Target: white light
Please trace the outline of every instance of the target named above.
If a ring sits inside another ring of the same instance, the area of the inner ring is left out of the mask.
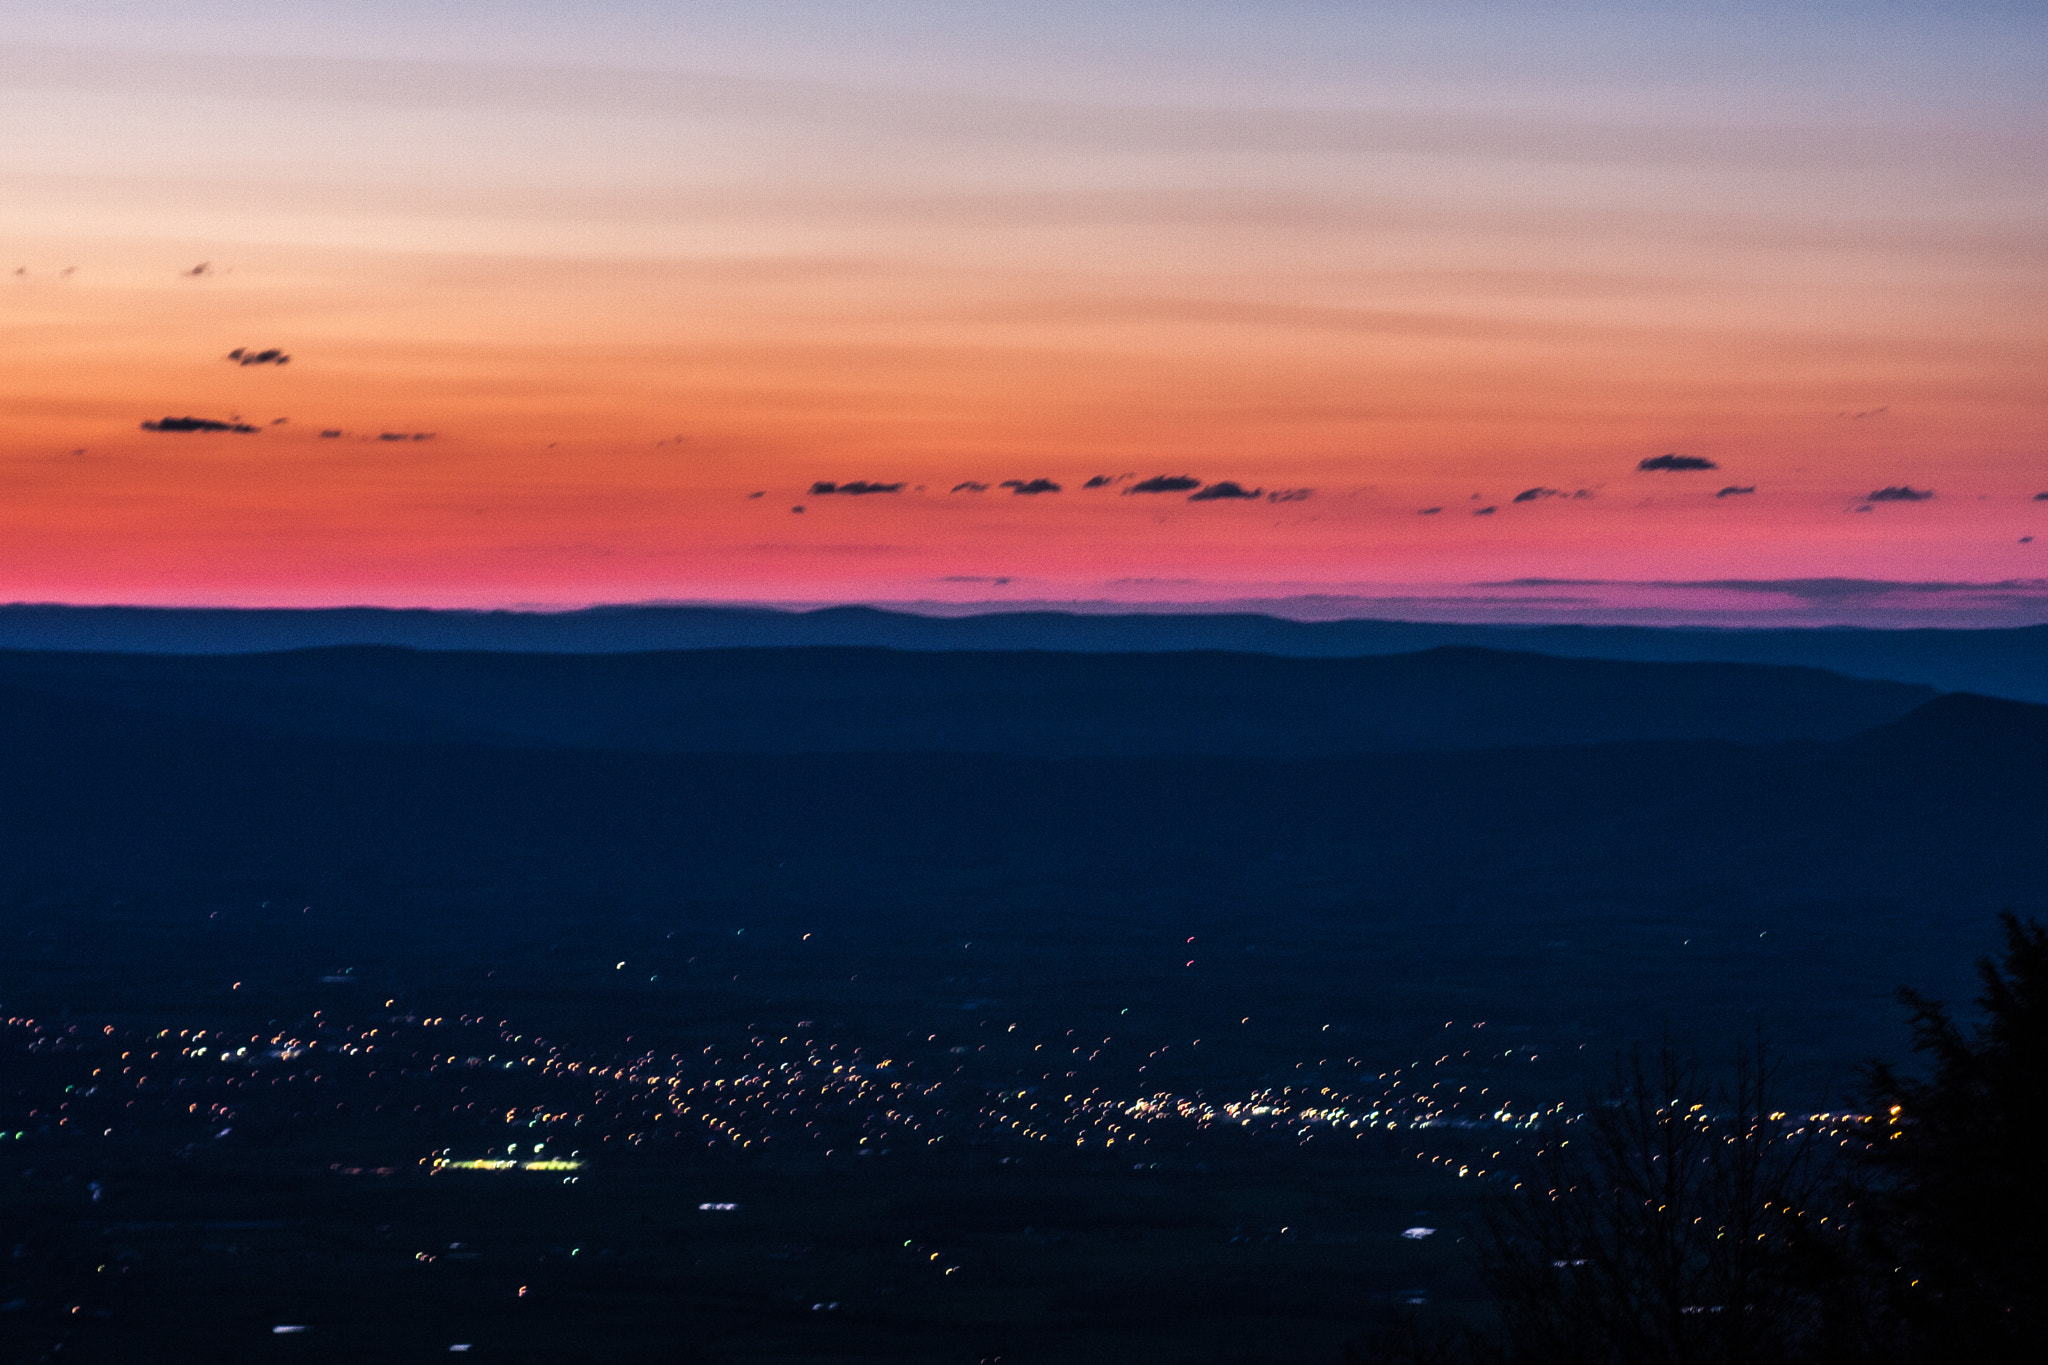
[[[737,1203],[723,1202],[705,1202],[698,1205],[699,1211],[735,1211],[740,1207]]]
[[[274,1334],[293,1334],[304,1333],[309,1329],[304,1325],[277,1325],[271,1329]]]
[[[1417,1226],[1406,1229],[1401,1234],[1404,1239],[1419,1240],[1433,1236],[1437,1229]]]

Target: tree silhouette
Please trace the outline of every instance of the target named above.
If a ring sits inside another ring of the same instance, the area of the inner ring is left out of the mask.
[[[1904,989],[1900,996],[1912,1012],[1916,1049],[1932,1063],[1925,1079],[1903,1077],[1887,1064],[1871,1068],[1875,1105],[1867,1155],[1874,1177],[1862,1192],[1864,1252],[1876,1288],[1870,1297],[1887,1312],[1896,1331],[1893,1353],[1917,1360],[2048,1361],[2048,927],[2002,915],[2005,949],[2002,962],[1980,961],[1982,1022],[1966,1033],[1941,1003]]]
[[[1499,1316],[1490,1330],[1456,1329],[1390,1313],[1346,1352],[1347,1365],[1910,1365],[2048,1362],[2048,927],[2003,915],[2003,956],[1979,962],[1981,1021],[1966,1030],[1942,1003],[1902,988],[1927,1074],[1912,1078],[1881,1062],[1870,1069],[1873,1115],[1822,1120],[1775,1110],[1762,1053],[1738,1060],[1731,1082],[1719,1086],[1668,1044],[1647,1062],[1639,1052],[1618,1064],[1612,1085],[1590,1098],[1585,1114],[1541,1130],[1535,1158],[1487,1211],[1475,1254]],[[1845,1140],[1861,1159],[1840,1161]]]
[[[1618,1064],[1613,1084],[1581,1118],[1547,1132],[1536,1160],[1513,1191],[1490,1207],[1480,1242],[1480,1267],[1501,1313],[1498,1340],[1485,1354],[1520,1365],[1740,1365],[1804,1359],[1821,1321],[1820,1302],[1797,1270],[1809,1242],[1838,1235],[1826,1203],[1834,1138],[1805,1119],[1770,1107],[1770,1068],[1760,1054],[1739,1058],[1730,1081],[1714,1085],[1699,1066],[1667,1044],[1649,1061],[1639,1053]]]

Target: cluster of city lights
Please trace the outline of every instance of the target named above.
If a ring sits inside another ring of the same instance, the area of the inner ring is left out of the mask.
[[[0,1116],[0,1141],[55,1134],[108,1138],[168,1119],[200,1125],[209,1138],[228,1138],[244,1115],[305,1119],[331,1114],[391,1114],[473,1126],[493,1153],[479,1156],[441,1149],[421,1162],[430,1173],[515,1171],[558,1175],[573,1185],[592,1156],[611,1150],[675,1143],[739,1151],[806,1151],[827,1157],[991,1148],[1166,1154],[1226,1136],[1299,1145],[1446,1129],[1443,1138],[1479,1138],[1573,1121],[1563,1104],[1512,1103],[1480,1080],[1489,1065],[1533,1059],[1533,1050],[1466,1049],[1376,1072],[1355,1058],[1319,1059],[1301,1085],[1266,1086],[1230,1099],[1163,1089],[1132,1095],[1130,1066],[1101,1060],[1115,1040],[1057,1041],[1058,1060],[1012,1080],[994,1081],[975,1050],[929,1034],[887,1054],[823,1036],[809,1021],[664,1054],[611,1055],[534,1036],[499,1018],[386,1014],[348,1022],[323,1012],[297,1024],[252,1032],[209,1028],[141,1029],[22,1018],[0,1020],[0,1047],[45,1059],[43,1083],[25,1087]],[[1433,1165],[1466,1178],[1494,1173],[1497,1163],[1444,1155],[1439,1142]],[[1798,1130],[1838,1134],[1864,1120],[1859,1115],[1816,1112]],[[1034,1061],[1048,1046],[1019,1039],[1010,1060]],[[496,1155],[493,1132],[533,1144]],[[559,1137],[579,1149],[566,1158],[540,1150]],[[336,1165],[337,1173],[384,1175],[394,1168]],[[1150,1064],[1168,1045],[1136,1054]]]

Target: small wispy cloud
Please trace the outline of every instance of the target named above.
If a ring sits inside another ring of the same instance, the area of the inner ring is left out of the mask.
[[[291,356],[279,349],[271,348],[259,350],[244,348],[237,348],[227,354],[226,359],[243,367],[268,365],[281,366],[291,363]]]
[[[1264,489],[1246,489],[1234,481],[1224,480],[1200,489],[1190,495],[1189,502],[1200,502],[1228,500],[1257,500],[1264,496]]]
[[[1186,492],[1200,488],[1203,481],[1191,476],[1173,476],[1159,475],[1139,481],[1124,490],[1125,494],[1160,494]]]
[[[1701,457],[1670,453],[1641,460],[1637,467],[1639,471],[1652,472],[1679,472],[1713,470],[1719,468],[1715,462]]]
[[[143,421],[140,425],[142,430],[164,433],[200,433],[227,432],[241,434],[251,434],[259,431],[259,427],[234,420],[205,419],[192,416],[166,416],[160,419]]]
[[[1731,485],[1722,488],[1716,493],[1716,498],[1725,498],[1733,496],[1755,494],[1756,486],[1739,486]]]
[[[814,482],[808,490],[812,496],[842,495],[861,496],[875,494],[899,494],[907,484],[903,482],[886,483],[862,480],[840,483],[825,481]]]
[[[1900,485],[1883,487],[1868,494],[1865,500],[1872,503],[1889,502],[1916,502],[1932,499],[1935,495],[1932,490],[1919,490],[1908,486]]]

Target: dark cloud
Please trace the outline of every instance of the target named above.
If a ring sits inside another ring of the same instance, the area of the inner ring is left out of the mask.
[[[1472,516],[1488,516],[1497,513],[1497,507],[1493,505],[1488,505],[1477,509],[1472,512]]]
[[[408,433],[400,432],[381,432],[376,439],[383,442],[426,441],[434,438],[435,433],[425,432]]]
[[[1428,516],[1440,514],[1443,509],[1439,506],[1433,506],[1422,509],[1418,509],[1417,515]]]
[[[1275,503],[1283,503],[1309,500],[1314,494],[1315,490],[1310,488],[1275,490],[1267,495],[1269,501]]]
[[[1008,576],[1002,576],[947,575],[939,581],[955,583],[981,583],[999,586],[1006,585],[1012,581]]]
[[[225,358],[243,367],[263,365],[274,365],[281,366],[290,363],[291,356],[276,348],[257,350],[238,348],[229,353]]]
[[[1701,457],[1669,453],[1641,460],[1637,467],[1639,471],[1660,471],[1675,472],[1712,470],[1719,467],[1715,462]]]
[[[1047,478],[1038,478],[1027,481],[1017,480],[1005,480],[1000,486],[1012,489],[1013,495],[1034,495],[1048,493],[1058,493],[1063,491],[1061,485]]]
[[[1108,487],[1124,479],[1132,477],[1128,474],[1114,476],[1100,475],[1089,478],[1082,486],[1086,489],[1091,489]]]
[[[184,277],[195,278],[207,276],[215,273],[211,263],[203,261],[191,268],[180,272]]]
[[[1170,476],[1160,475],[1139,481],[1123,491],[1127,494],[1152,494],[1185,492],[1200,488],[1202,480],[1189,476]]]
[[[324,429],[319,434],[320,439],[335,439],[339,438],[344,434],[342,429]]]
[[[1203,488],[1189,496],[1190,502],[1201,501],[1230,500],[1242,499],[1255,501],[1264,495],[1264,489],[1246,490],[1234,481],[1224,480]]]
[[[1927,500],[1936,496],[1932,490],[1917,490],[1908,486],[1885,486],[1867,495],[1867,501],[1872,503],[1885,502],[1914,502]]]
[[[887,483],[856,480],[844,483],[836,483],[824,481],[814,482],[809,491],[812,496],[887,494],[900,493],[905,486],[905,482]]]
[[[795,514],[802,514],[806,512],[805,506],[801,505],[796,505],[791,508],[791,512]]]
[[[1716,498],[1724,498],[1732,496],[1754,494],[1756,490],[1755,486],[1739,486],[1731,485],[1722,488],[1716,493]]]
[[[1513,499],[1514,503],[1525,503],[1553,497],[1562,496],[1560,490],[1543,487],[1533,487],[1525,490],[1517,494]]]
[[[142,430],[167,433],[232,432],[242,434],[256,433],[260,428],[238,421],[224,421],[186,416],[181,417],[167,416],[154,421],[145,421],[140,424]]]
[[[2048,501],[2048,491],[2043,491],[2033,495],[2033,501]]]
[[[2030,579],[1986,583],[1957,580],[1880,580],[1838,577],[1824,578],[1681,580],[1631,580],[1526,577],[1510,580],[1482,581],[1475,586],[1506,588],[1630,586],[1681,589],[1710,589],[1760,594],[1787,594],[1808,602],[1841,602],[1903,594],[1924,595],[2028,589],[2038,586]]]
[[[989,484],[972,481],[963,481],[952,488],[949,492],[956,493],[963,492],[978,493],[985,492],[989,488]]]

